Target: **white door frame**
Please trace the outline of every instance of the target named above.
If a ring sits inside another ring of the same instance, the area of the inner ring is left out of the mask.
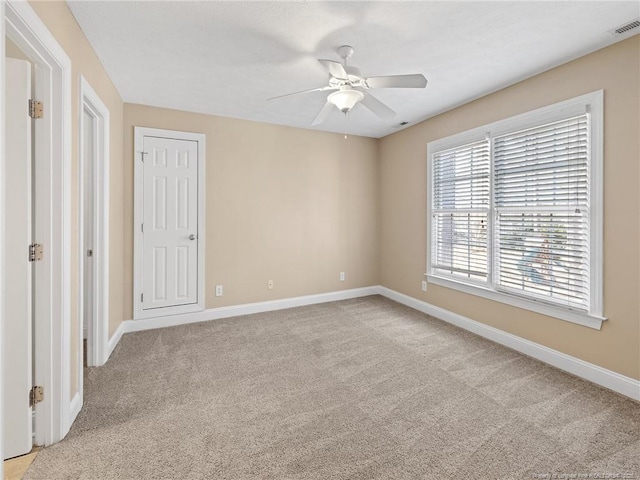
[[[78,214],[79,228],[79,283],[80,289],[78,297],[79,329],[82,330],[82,315],[84,311],[84,271],[82,267],[88,247],[84,242],[85,215],[84,206],[85,183],[84,178],[85,171],[84,146],[85,135],[83,117],[85,110],[95,121],[94,139],[95,143],[94,154],[90,160],[93,162],[93,186],[94,198],[92,215],[93,221],[93,278],[91,283],[93,287],[93,305],[91,319],[88,325],[87,350],[87,366],[102,366],[108,360],[109,310],[109,166],[110,116],[108,109],[82,74],[80,84],[78,151],[79,165],[79,210]],[[78,335],[78,365],[83,365],[83,335]],[[83,368],[78,368],[78,384],[82,392],[83,378]]]
[[[3,106],[0,110],[0,272],[5,272],[4,247],[5,230],[4,228],[5,194],[5,127],[4,123],[5,115],[5,109]],[[3,405],[4,391],[3,359],[4,353],[3,344],[5,336],[4,331],[5,308],[4,279],[4,275],[0,273],[0,424],[4,424],[4,403]],[[3,1],[0,1],[0,53],[1,57],[0,64],[0,105],[5,106],[5,31],[4,18],[5,6]],[[0,453],[2,458],[4,458],[4,435],[0,435]],[[3,462],[0,462],[0,477],[4,478]]]
[[[134,184],[134,284],[133,301],[134,309],[133,314],[134,320],[139,319],[204,311],[205,229],[205,134],[199,133],[175,131],[145,127],[134,127],[134,163],[135,167]],[[198,143],[198,193],[197,197],[198,221],[198,276],[197,303],[150,310],[142,310],[141,295],[143,291],[143,235],[142,230],[144,198],[142,184],[144,175],[142,158],[143,146],[143,140],[145,136],[195,141]]]
[[[35,142],[36,194],[35,209],[36,241],[44,245],[44,259],[38,263],[34,273],[37,289],[34,305],[35,317],[35,383],[45,388],[44,401],[37,405],[35,411],[35,439],[37,444],[48,445],[61,440],[69,430],[72,421],[70,399],[70,311],[71,167],[71,63],[67,55],[27,2],[9,0],[4,3],[4,13],[0,20],[5,28],[5,33],[35,64],[36,95],[46,108],[43,118],[34,123]],[[0,151],[0,169],[4,170],[6,160],[4,148]],[[0,60],[4,75],[4,53]]]

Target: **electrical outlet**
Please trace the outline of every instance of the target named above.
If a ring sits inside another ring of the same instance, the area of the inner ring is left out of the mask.
[[[216,285],[215,290],[215,294],[218,298],[219,297],[223,295],[223,286],[221,285]]]
[[[339,276],[339,280],[341,281],[345,281],[345,272],[340,272]]]
[[[268,280],[268,289],[271,290],[273,289],[274,285],[274,284],[273,280]]]
[[[421,287],[422,291],[426,292],[427,290],[427,282],[428,281],[424,280],[423,279]]]

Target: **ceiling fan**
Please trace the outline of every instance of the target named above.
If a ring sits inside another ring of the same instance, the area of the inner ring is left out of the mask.
[[[337,52],[342,59],[342,63],[335,61],[323,59],[318,60],[327,70],[329,74],[329,84],[326,86],[273,97],[268,100],[317,91],[336,90],[328,95],[326,103],[310,125],[318,125],[326,119],[334,106],[346,115],[356,104],[360,103],[382,119],[389,119],[395,117],[395,112],[386,105],[371,95],[366,91],[376,88],[425,88],[428,80],[421,74],[393,75],[364,78],[357,67],[347,65],[348,59],[352,56],[354,51],[353,47],[345,45],[338,48]]]

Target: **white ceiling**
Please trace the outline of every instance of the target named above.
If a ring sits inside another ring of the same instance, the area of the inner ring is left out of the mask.
[[[116,86],[124,101],[297,127],[308,128],[325,101],[328,92],[317,92],[268,101],[269,97],[326,85],[328,77],[318,58],[339,60],[336,48],[347,43],[356,49],[349,63],[359,67],[364,77],[422,72],[429,81],[426,89],[373,89],[372,94],[399,113],[391,122],[379,119],[361,105],[357,105],[347,118],[336,109],[317,130],[381,137],[398,130],[400,121],[415,123],[625,38],[613,36],[609,31],[640,16],[639,1],[495,2],[420,1],[416,2],[263,1],[193,2],[71,1],[70,8]]]

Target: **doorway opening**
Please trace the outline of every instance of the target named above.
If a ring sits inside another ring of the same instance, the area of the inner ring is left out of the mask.
[[[78,365],[84,365],[83,347],[86,342],[86,366],[102,366],[108,358],[109,312],[108,306],[109,238],[109,164],[109,111],[85,78],[81,75],[80,82],[79,143],[79,227],[80,237],[79,260],[79,282],[80,288],[78,309],[82,319],[82,335],[78,335]],[[82,388],[82,368],[79,372],[78,385]]]

